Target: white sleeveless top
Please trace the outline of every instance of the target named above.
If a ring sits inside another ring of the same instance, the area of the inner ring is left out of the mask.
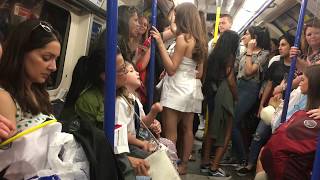
[[[161,94],[161,98],[160,102],[162,106],[166,107],[182,112],[188,112],[201,113],[201,111],[203,96],[201,89],[202,84],[200,80],[196,79],[196,75],[197,71],[196,72],[197,63],[192,59],[183,56],[183,59],[177,70],[175,74],[171,76],[166,75],[163,80],[163,85]]]

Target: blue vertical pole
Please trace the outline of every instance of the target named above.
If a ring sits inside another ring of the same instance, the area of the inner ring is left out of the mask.
[[[118,1],[116,0],[107,0],[107,8],[106,21],[107,19],[106,43],[105,52],[106,50],[105,69],[105,88],[104,105],[105,103],[104,110],[104,128],[105,134],[112,146],[114,146],[114,138],[115,116],[115,108],[116,86],[116,62],[117,40],[117,27],[118,27],[117,23],[118,9],[117,5]]]
[[[153,103],[154,86],[155,66],[155,51],[156,43],[154,39],[152,39],[151,50],[151,54],[149,63],[148,68],[148,85],[147,89],[148,99],[148,110],[150,110]],[[153,0],[152,3],[152,26],[156,27],[157,21],[157,0]]]
[[[319,180],[320,178],[320,134],[319,134],[317,142],[317,148],[314,161],[312,173],[312,176],[311,180]]]
[[[296,66],[297,57],[293,57],[291,61],[291,62],[290,70],[287,82],[287,85],[285,93],[285,98],[282,115],[281,118],[281,122],[284,122],[286,119],[287,112],[290,95],[292,87],[292,83]],[[298,22],[297,29],[295,37],[294,47],[297,47],[298,49],[300,42],[301,34],[303,27],[304,20],[305,10],[306,9],[308,0],[302,0],[301,5],[299,17]]]

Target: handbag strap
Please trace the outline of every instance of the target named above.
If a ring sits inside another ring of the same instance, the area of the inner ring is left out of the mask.
[[[0,142],[0,147],[4,146],[24,136],[33,132],[50,124],[57,122],[57,120],[55,119],[51,119],[53,120],[49,120],[42,123],[38,125],[31,127],[30,128],[23,131],[10,138],[6,140],[1,143]]]
[[[140,118],[140,113],[139,106],[136,100],[134,102],[134,112],[135,112],[134,116],[135,126],[136,136],[138,137],[140,129],[140,120],[139,116]]]
[[[157,148],[160,148],[161,144],[158,139],[157,139],[146,125],[141,119],[139,116],[139,118],[141,123],[145,128],[149,134],[150,134],[152,139],[154,139],[152,140],[156,142],[156,143],[159,147]],[[136,115],[136,112],[135,113]]]
[[[137,122],[141,122],[141,123],[145,128],[147,131],[151,136],[152,140],[156,143],[158,147],[157,147],[158,149],[161,148],[161,144],[160,142],[153,134],[146,125],[141,119],[139,114],[141,113],[137,114],[136,110],[135,112],[135,107],[131,104],[128,101],[125,97],[122,97],[127,103],[129,107],[129,108],[134,110],[133,113],[134,111],[134,118],[136,118],[140,121],[136,121],[135,119],[135,123]],[[139,105],[138,104],[138,102],[137,104],[135,99],[135,104]]]

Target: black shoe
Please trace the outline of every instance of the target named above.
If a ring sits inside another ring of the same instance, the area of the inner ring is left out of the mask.
[[[250,169],[246,168],[248,167],[243,167],[239,169],[238,169],[236,174],[238,174],[236,175],[243,177],[241,176],[245,176],[253,171],[254,168]]]
[[[200,165],[200,172],[203,173],[208,173],[210,168],[210,163],[208,164],[204,164]]]

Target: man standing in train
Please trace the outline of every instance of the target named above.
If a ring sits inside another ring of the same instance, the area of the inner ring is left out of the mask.
[[[220,18],[219,27],[218,26],[219,30],[219,36],[224,32],[231,29],[231,27],[233,23],[233,18],[228,14],[222,14]],[[208,44],[208,54],[210,54],[213,49],[214,45],[214,38],[210,40]]]

